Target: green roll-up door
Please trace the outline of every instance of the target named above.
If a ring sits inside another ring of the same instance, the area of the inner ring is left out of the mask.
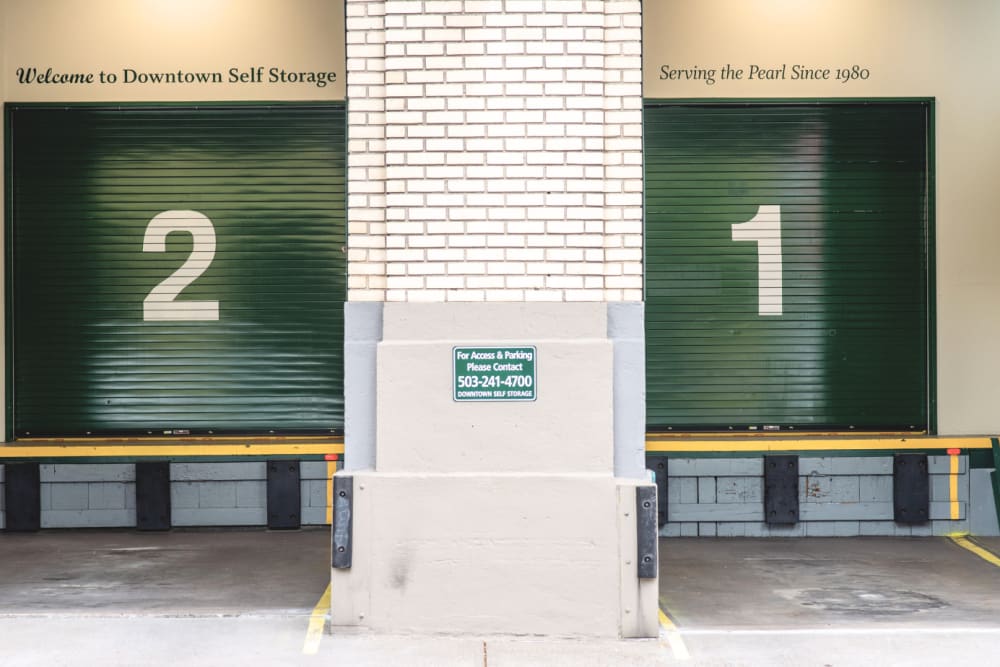
[[[9,403],[15,436],[303,433],[337,433],[343,426],[342,326],[345,291],[345,120],[343,106],[58,107],[7,105],[11,185],[8,195],[8,334],[12,363]]]
[[[929,264],[928,167],[929,105],[923,103],[837,104],[675,104],[648,102],[645,111],[647,413],[650,428],[680,430],[890,430],[921,431],[929,429]]]

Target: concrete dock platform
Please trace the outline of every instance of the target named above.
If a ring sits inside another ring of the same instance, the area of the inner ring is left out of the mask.
[[[321,601],[329,579],[329,533],[324,528],[298,531],[233,530],[142,533],[127,531],[45,531],[35,534],[0,534],[0,665],[302,665],[614,665],[938,665],[954,661],[996,665],[1000,633],[1000,538],[820,538],[764,539],[675,538],[661,540],[660,598],[663,627],[659,640],[607,641],[575,637],[378,635],[358,632],[324,633],[326,611]]]
[[[324,528],[295,531],[252,530],[143,532],[98,530],[44,531],[36,534],[0,533],[0,615],[71,613],[178,616],[266,614],[309,614],[329,581],[329,530]]]

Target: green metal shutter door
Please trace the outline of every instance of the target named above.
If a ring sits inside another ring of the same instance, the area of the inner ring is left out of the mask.
[[[8,261],[13,424],[15,436],[144,435],[168,431],[193,434],[328,433],[343,429],[343,303],[345,295],[345,120],[343,106],[252,106],[76,108],[8,106],[11,171]],[[209,265],[176,296],[177,307],[200,310],[217,301],[218,319],[198,319],[182,312],[165,321],[144,313],[145,298],[190,258]],[[195,212],[200,242],[191,231],[168,231],[194,223],[167,219],[163,252],[146,235],[153,217],[169,212]]]
[[[739,104],[649,104],[645,108],[647,415],[654,430],[837,429],[925,431],[929,427],[928,204],[928,105],[920,103],[791,105]],[[773,279],[758,280],[759,262],[774,262],[764,242],[734,239],[733,224],[746,223],[759,215],[773,222],[775,212],[780,219],[781,315],[762,311],[760,286],[770,284],[764,297],[774,297]]]

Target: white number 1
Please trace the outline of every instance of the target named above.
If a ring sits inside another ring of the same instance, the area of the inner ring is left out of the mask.
[[[151,290],[143,302],[143,321],[215,321],[219,319],[219,306],[217,300],[175,300],[181,291],[204,273],[214,259],[216,247],[216,237],[214,227],[209,218],[197,211],[185,210],[169,210],[154,216],[147,225],[143,243],[143,252],[166,252],[166,237],[173,231],[189,232],[193,238],[192,250],[185,263]]]
[[[754,217],[747,222],[732,224],[732,241],[756,241],[758,261],[758,315],[763,316],[781,316],[783,311],[782,262],[780,205],[760,205]]]

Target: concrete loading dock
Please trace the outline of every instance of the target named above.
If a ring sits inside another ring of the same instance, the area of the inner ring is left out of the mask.
[[[332,635],[315,632],[317,604],[327,583],[330,533],[324,529],[272,532],[257,530],[142,533],[111,531],[66,531],[0,536],[0,560],[7,565],[0,574],[0,656],[5,665],[99,664],[217,664],[484,665],[858,665],[873,664],[939,665],[957,658],[968,663],[991,664],[1000,629],[1000,538],[976,538],[985,551],[978,555],[949,538],[807,538],[783,539],[661,538],[660,598],[663,623],[660,639],[626,641],[481,635],[449,636],[374,634],[341,629]],[[319,611],[320,629],[325,623],[325,611]]]
[[[3,450],[44,445],[36,438],[136,438],[122,457],[25,475],[4,463],[3,486],[31,487],[36,527],[129,527],[142,522],[143,481],[155,476],[178,525],[274,526],[263,461],[178,462],[165,452],[138,454],[149,438],[343,436],[347,470],[358,482],[354,572],[335,572],[334,621],[369,629],[490,632],[573,634],[588,631],[603,637],[655,636],[657,583],[632,576],[634,488],[646,487],[647,436],[745,435],[758,460],[714,442],[702,461],[672,462],[667,536],[972,534],[1000,493],[987,480],[994,464],[944,439],[997,436],[998,316],[994,185],[997,179],[996,116],[996,4],[986,0],[947,5],[931,0],[840,0],[836,2],[573,0],[247,0],[243,3],[2,0],[4,253]],[[307,460],[300,477],[285,465],[294,524],[323,524],[328,507],[324,464]],[[916,528],[896,516],[894,461],[907,452],[930,458],[920,491],[925,522]],[[780,486],[803,507],[775,529],[760,482],[761,453],[797,460]],[[459,374],[457,351],[480,347],[532,351],[532,367]],[[164,475],[134,475],[130,466],[143,456],[159,458]],[[4,502],[3,530],[25,526],[11,519],[29,502]],[[871,449],[843,444],[843,437],[884,439]],[[790,451],[777,449],[790,432],[804,439]]]

